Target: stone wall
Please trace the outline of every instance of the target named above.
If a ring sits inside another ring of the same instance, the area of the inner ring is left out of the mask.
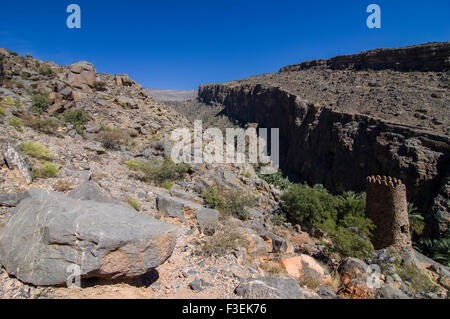
[[[375,226],[372,239],[371,239],[375,249],[380,249],[389,247],[393,247],[399,250],[405,247],[411,246],[411,238],[409,230],[409,223],[406,193],[406,187],[399,179],[383,176],[369,176],[366,182],[366,216],[371,219]]]

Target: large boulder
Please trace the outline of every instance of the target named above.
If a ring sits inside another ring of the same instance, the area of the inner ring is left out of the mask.
[[[261,278],[257,278],[249,279],[240,284],[235,290],[235,293],[240,296],[247,299],[304,299],[319,298],[318,295],[300,287],[298,283],[295,279],[288,277],[263,277]]]
[[[7,224],[0,231],[0,262],[10,274],[24,282],[36,285],[57,285],[66,283],[76,264],[80,267],[81,278],[100,277],[109,279],[123,276],[132,277],[144,274],[163,263],[172,253],[175,244],[176,230],[174,226],[139,213],[130,208],[112,203],[70,198],[62,194],[41,189],[31,189],[21,194],[22,199],[14,210]]]

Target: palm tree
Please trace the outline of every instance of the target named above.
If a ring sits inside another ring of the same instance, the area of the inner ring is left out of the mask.
[[[423,234],[423,232],[425,225],[423,216],[419,213],[417,209],[412,203],[408,203],[408,211],[410,227],[410,232],[419,236]]]

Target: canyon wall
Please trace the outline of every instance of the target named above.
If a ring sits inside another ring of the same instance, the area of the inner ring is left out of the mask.
[[[408,201],[415,203],[427,216],[429,231],[436,235],[447,231],[449,218],[448,210],[450,183],[450,139],[446,136],[418,130],[414,128],[386,122],[366,115],[342,113],[312,104],[278,87],[258,84],[211,84],[199,87],[199,98],[206,103],[219,103],[223,105],[225,112],[232,117],[245,122],[259,123],[259,127],[280,128],[282,168],[287,171],[296,173],[303,180],[311,184],[322,184],[331,191],[337,193],[348,190],[364,191],[366,177],[370,175],[387,175],[401,179],[406,184]]]
[[[324,68],[334,70],[350,69],[357,70],[369,69],[376,70],[381,70],[390,69],[398,71],[419,71],[423,72],[432,71],[436,72],[450,70],[450,60],[449,56],[450,46],[449,42],[435,42],[413,46],[399,48],[371,50],[357,54],[339,56],[326,60],[318,60],[308,61],[298,64],[288,66],[281,68],[280,72],[286,72],[302,70],[310,68]]]

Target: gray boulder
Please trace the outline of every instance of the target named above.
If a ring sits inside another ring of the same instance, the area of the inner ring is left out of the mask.
[[[81,278],[100,277],[109,279],[123,276],[132,277],[144,274],[163,263],[172,253],[175,244],[176,230],[174,226],[139,213],[132,209],[112,203],[76,199],[54,192],[41,189],[31,189],[21,194],[22,198],[7,224],[0,231],[0,262],[10,274],[24,282],[36,285],[57,285],[66,283],[73,270],[74,265],[79,265]]]
[[[14,207],[18,204],[19,200],[19,198],[18,194],[14,193],[10,193],[6,194],[0,194],[0,206],[10,207]]]
[[[265,239],[271,239],[273,248],[272,252],[276,253],[279,252],[285,252],[288,250],[288,246],[287,242],[284,238],[280,237],[269,231],[265,231],[259,235]]]
[[[16,168],[25,179],[27,183],[32,183],[32,176],[30,166],[31,168],[31,163],[12,145],[8,143],[5,148],[3,152],[4,160],[10,170]]]
[[[68,196],[74,199],[86,200],[90,200],[98,202],[107,203],[118,203],[118,201],[114,199],[110,195],[103,191],[103,190],[98,184],[91,180],[85,182],[78,187],[68,193]]]
[[[197,211],[196,215],[197,221],[200,227],[200,230],[204,233],[210,235],[214,234],[218,224],[219,220],[219,212],[216,210],[204,208],[202,208]]]
[[[305,299],[318,298],[318,295],[312,293],[306,290],[301,288],[296,280],[290,277],[281,277],[277,278],[271,277],[264,277],[260,278],[249,279],[243,282],[235,289],[235,293],[240,296],[247,299]]]
[[[377,291],[376,296],[377,299],[411,299],[411,298],[399,289],[394,286],[395,285],[389,284],[384,284],[382,288]]]
[[[206,234],[210,234],[214,233],[219,221],[219,212],[216,210],[206,208],[198,204],[190,202],[190,201],[174,197],[162,193],[157,195],[157,207],[160,214],[165,217],[176,218],[186,223],[193,221],[198,223],[202,232]]]
[[[161,215],[173,218],[177,218],[183,221],[187,221],[183,213],[185,206],[199,206],[181,199],[176,198],[161,194],[162,195],[158,195],[156,202],[158,210]]]

